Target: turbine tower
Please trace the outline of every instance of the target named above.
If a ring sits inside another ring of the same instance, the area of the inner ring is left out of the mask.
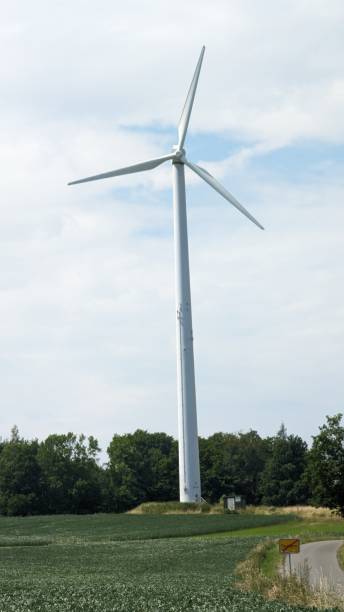
[[[171,153],[160,157],[115,170],[81,179],[68,183],[70,185],[114,177],[153,169],[167,161],[172,161],[173,181],[174,230],[175,252],[176,321],[177,341],[177,384],[179,447],[179,478],[181,502],[201,502],[201,492],[196,403],[191,302],[186,205],[184,167],[187,166],[243,214],[260,228],[264,229],[260,224],[209,172],[188,160],[185,154],[184,145],[203,59],[205,47],[203,47],[199,58],[178,125],[178,144],[174,146]]]

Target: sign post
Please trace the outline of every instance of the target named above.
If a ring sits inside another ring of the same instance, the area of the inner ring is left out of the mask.
[[[290,575],[292,574],[291,563],[291,554],[296,554],[300,552],[300,540],[297,538],[288,538],[290,539],[284,538],[286,539],[280,539],[279,542],[279,552],[284,554],[288,554],[289,560],[289,569]]]

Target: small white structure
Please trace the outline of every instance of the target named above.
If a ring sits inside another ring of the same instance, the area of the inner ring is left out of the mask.
[[[223,497],[224,504],[224,508],[227,510],[234,511],[240,509],[242,509],[246,507],[246,503],[245,499],[242,495],[238,495],[233,493]]]
[[[70,185],[103,179],[152,169],[167,161],[171,161],[173,170],[174,235],[175,239],[176,320],[177,328],[177,378],[178,400],[179,457],[180,502],[201,502],[201,493],[195,386],[192,321],[187,225],[184,167],[186,165],[261,229],[264,229],[257,220],[211,175],[204,169],[189,161],[185,156],[184,144],[192,109],[205,49],[203,46],[195,71],[178,126],[178,143],[169,154],[133,165],[71,182]]]

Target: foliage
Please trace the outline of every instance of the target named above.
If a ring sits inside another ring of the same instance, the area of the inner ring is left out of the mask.
[[[324,505],[338,510],[343,517],[344,515],[344,427],[342,424],[342,414],[338,414],[332,417],[326,416],[327,423],[319,428],[321,433],[313,437],[313,444],[309,455],[308,476],[311,487],[313,502],[319,505]]]
[[[99,449],[96,438],[72,434],[51,434],[42,442],[20,438],[18,428],[14,426],[9,440],[0,439],[0,515],[20,515],[54,513],[124,512],[146,503],[172,504],[178,497],[178,446],[176,440],[164,433],[149,433],[140,429],[131,434],[114,435],[108,448],[109,463],[102,466],[98,463]],[[312,449],[308,451],[306,443],[298,436],[288,435],[283,425],[276,436],[262,439],[256,431],[234,434],[220,432],[208,437],[199,439],[202,489],[202,495],[212,504],[218,503],[223,494],[235,493],[244,495],[248,504],[266,504],[270,506],[294,506],[307,503],[309,499],[316,504],[323,504],[344,513],[344,428],[341,424],[341,415],[327,418],[327,424],[321,427],[319,435],[314,437]],[[205,513],[209,508],[202,505],[198,510]],[[166,506],[166,512],[171,511],[171,506]],[[219,505],[215,511],[223,511]]]
[[[39,509],[41,496],[40,469],[37,460],[37,456],[39,445],[36,440],[28,442],[19,438],[18,429],[13,429],[11,438],[7,443],[3,443],[0,455],[0,513],[10,515],[24,515],[34,513]]]
[[[28,441],[19,436],[18,428],[13,427],[10,440],[3,442],[0,457],[0,513],[7,515],[22,515],[42,513],[75,512],[93,512],[102,509],[101,489],[103,476],[103,472],[97,463],[96,457],[99,450],[97,441],[91,436],[87,440],[82,434],[78,437],[71,433],[64,435],[51,435],[44,441],[40,443],[36,440]]]
[[[261,476],[260,490],[261,490],[263,504],[268,504],[276,506],[282,506],[300,504],[307,502],[309,493],[305,477],[305,473],[307,458],[307,444],[298,436],[288,434],[283,424],[276,436],[270,439],[271,452]]]
[[[99,450],[97,440],[91,436],[86,440],[84,435],[77,436],[72,433],[51,435],[40,444],[38,452],[38,463],[40,467],[42,476],[42,487],[44,492],[43,503],[43,511],[48,513],[73,512],[79,513],[88,512],[94,512],[100,509],[100,469],[96,462],[96,457]]]
[[[163,433],[151,433],[141,430],[137,430],[132,434],[114,435],[108,448],[109,462],[108,466],[111,486],[114,493],[114,511],[122,511],[146,501],[166,501],[178,499],[178,467],[177,444],[173,438]]]
[[[215,502],[224,494],[233,492],[244,495],[248,503],[259,503],[261,496],[259,490],[259,479],[267,458],[268,448],[266,442],[256,432],[252,430],[246,433],[233,434],[217,433],[206,439],[200,438],[200,451],[202,494],[208,501]]]

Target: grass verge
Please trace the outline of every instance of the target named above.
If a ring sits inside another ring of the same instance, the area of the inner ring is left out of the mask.
[[[282,572],[275,540],[270,540],[259,543],[249,555],[247,559],[239,563],[237,567],[237,587],[244,591],[253,591],[263,596],[266,600],[284,602],[289,604],[309,607],[313,606],[320,609],[334,609],[338,611],[344,611],[344,603],[342,597],[325,587],[311,588],[309,584],[309,570],[306,565],[298,575],[292,574],[291,576]]]
[[[205,503],[189,503],[174,501],[169,502],[146,502],[127,512],[127,514],[154,514],[156,515],[163,514],[224,514],[223,506],[219,504],[215,506]]]
[[[338,556],[337,554],[339,564],[342,570],[344,571],[344,543],[343,546],[341,546],[338,552]]]
[[[301,506],[287,506],[281,507],[260,505],[262,506],[247,506],[244,512],[251,514],[263,514],[272,515],[276,514],[280,515],[287,514],[292,514],[304,519],[323,520],[321,519],[330,520],[338,520],[338,515],[335,511],[325,507]]]

